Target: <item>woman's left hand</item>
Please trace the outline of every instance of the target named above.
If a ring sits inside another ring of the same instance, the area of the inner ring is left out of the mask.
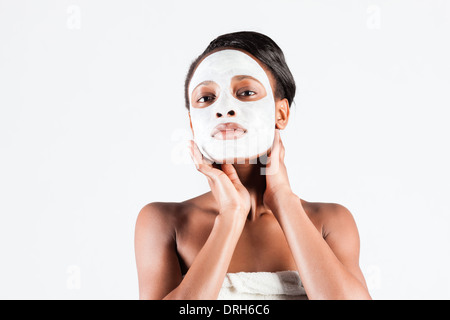
[[[276,204],[276,200],[285,195],[293,195],[287,174],[287,170],[284,161],[285,151],[278,128],[275,132],[274,142],[271,150],[265,172],[266,178],[266,188],[263,199],[265,205],[271,208]]]

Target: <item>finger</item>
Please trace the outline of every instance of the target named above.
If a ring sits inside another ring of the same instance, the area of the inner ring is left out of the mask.
[[[280,138],[279,129],[275,129],[274,141],[271,150],[270,155],[268,158],[268,162],[266,168],[265,174],[268,175],[272,175],[276,173],[278,171],[280,159]]]
[[[231,164],[224,163],[223,165],[222,163],[222,171],[226,174],[233,184],[238,184],[242,185],[242,184],[235,169],[233,165]]]
[[[198,169],[201,162],[199,159],[197,152],[196,153],[197,147],[194,141],[193,140],[189,140],[188,148],[190,156],[196,167]]]
[[[281,135],[279,131],[278,133],[279,143],[278,142],[279,148],[279,152],[280,158],[283,162],[284,161],[285,155],[285,148],[283,143],[281,139]]]
[[[194,162],[196,165],[207,164],[204,160],[204,158],[197,145],[193,140],[190,140],[191,146],[190,151],[193,158]]]
[[[272,152],[275,156],[276,155],[279,153],[280,147],[280,134],[279,129],[276,129],[275,132],[274,138],[274,142],[272,148]]]
[[[190,140],[190,153],[196,167],[198,171],[199,171],[205,175],[211,182],[217,179],[217,177],[224,173],[220,170],[213,168],[212,163],[208,161],[204,158],[197,145],[193,140]]]
[[[281,144],[280,135],[279,129],[276,129],[275,132],[274,138],[274,142],[272,147],[270,156],[272,161],[279,158],[280,148],[280,142]]]
[[[268,151],[266,156],[270,158],[273,152],[274,152],[274,147],[275,149],[278,143],[277,133],[278,129],[275,129],[273,142],[271,147]]]
[[[275,151],[274,154],[277,154],[279,159],[282,161],[284,161],[285,154],[285,150],[284,145],[281,138],[281,134],[279,129],[277,129],[275,134],[274,143],[274,147]]]
[[[203,172],[205,169],[209,167],[208,163],[204,161],[203,156],[200,151],[198,147],[194,141],[192,140],[190,140],[190,150],[189,150],[193,161],[197,169],[198,170]]]

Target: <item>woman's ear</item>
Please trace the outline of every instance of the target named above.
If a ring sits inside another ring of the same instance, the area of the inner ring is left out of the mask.
[[[276,106],[275,115],[275,128],[278,129],[284,129],[287,125],[289,117],[290,111],[288,100],[285,97],[284,99],[278,100],[276,103],[275,108]]]

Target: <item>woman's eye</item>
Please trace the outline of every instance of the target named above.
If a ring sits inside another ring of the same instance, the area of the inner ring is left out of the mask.
[[[215,97],[213,96],[202,96],[201,98],[197,100],[197,102],[202,103],[209,102],[213,100],[214,100]]]
[[[256,94],[256,92],[250,90],[247,90],[243,91],[237,94],[240,96],[252,96]]]

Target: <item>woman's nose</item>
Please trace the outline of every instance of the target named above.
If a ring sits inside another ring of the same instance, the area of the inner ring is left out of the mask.
[[[227,117],[230,117],[235,116],[235,111],[233,110],[229,110],[227,113]],[[221,113],[217,112],[216,115],[217,118],[220,118],[224,115]]]

